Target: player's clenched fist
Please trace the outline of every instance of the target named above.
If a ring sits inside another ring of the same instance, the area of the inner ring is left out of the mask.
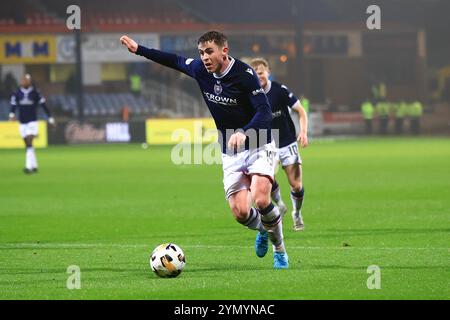
[[[137,42],[132,39],[129,37],[125,35],[123,35],[120,39],[121,43],[127,47],[129,51],[135,53],[137,50],[138,46]]]
[[[228,148],[232,150],[234,150],[238,149],[243,146],[246,140],[246,135],[240,132],[236,132],[230,136],[230,138],[228,142]]]

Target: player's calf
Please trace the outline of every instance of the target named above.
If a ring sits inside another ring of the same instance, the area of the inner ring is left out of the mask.
[[[280,189],[278,182],[275,180],[274,179],[272,186],[271,193],[271,197],[275,203],[277,203],[281,200],[281,196]]]
[[[228,199],[230,208],[234,217],[236,221],[250,229],[261,231],[264,231],[261,221],[259,213],[255,208],[250,207],[250,201],[249,194],[247,190],[241,190],[231,195]]]
[[[279,185],[275,179],[272,185],[271,196],[271,197],[278,207],[282,218],[287,211],[287,207],[283,201],[281,197],[281,194]]]
[[[302,187],[299,191],[295,190],[295,189],[291,191],[291,198],[293,206],[294,211],[299,212],[301,211],[304,197],[304,188]]]
[[[301,212],[304,196],[304,188],[302,187],[300,191],[295,191],[294,189],[291,193],[291,198],[293,206],[292,217],[293,221],[293,225],[294,231],[300,231],[304,230],[304,224]]]
[[[272,242],[273,246],[275,252],[285,252],[282,227],[281,216],[277,207],[270,203],[267,207],[259,211],[261,215],[261,221],[264,227],[267,231],[269,236],[270,241]]]
[[[256,237],[255,242],[255,252],[258,257],[264,257],[268,250],[268,233],[264,228],[261,222],[261,216],[258,210],[252,207],[248,210],[246,209],[250,206],[248,204],[250,199],[245,195],[246,191],[240,191],[229,198],[230,207],[236,220],[241,224],[245,226],[250,229],[257,230],[259,231]]]
[[[269,206],[260,211],[261,215],[261,220],[268,233],[269,238],[273,244],[274,254],[274,269],[286,269],[289,267],[288,258],[284,245],[283,235],[282,228],[282,219],[277,207],[271,204]]]
[[[261,222],[261,218],[259,213],[257,209],[253,208],[250,208],[250,211],[245,215],[241,214],[239,218],[236,217],[236,220],[241,224],[245,226],[250,229],[255,230],[262,232],[266,232]]]

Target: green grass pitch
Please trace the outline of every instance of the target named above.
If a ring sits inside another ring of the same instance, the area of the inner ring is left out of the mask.
[[[253,247],[255,232],[246,229],[234,221],[225,201],[222,186],[222,170],[220,165],[173,165],[170,159],[171,147],[150,147],[144,150],[139,144],[123,145],[61,146],[37,150],[40,172],[31,176],[23,175],[24,150],[0,150],[0,299],[450,299],[450,140],[445,138],[375,138],[342,140],[316,140],[302,152],[304,167],[305,202],[303,211],[306,227],[305,232],[294,232],[289,214],[284,219],[285,240],[290,260],[290,270],[273,270],[272,253],[261,259],[256,257]],[[148,261],[152,249],[163,242],[174,242],[184,249],[187,261],[186,268],[177,279],[160,279],[150,271]],[[66,289],[67,268],[75,264],[81,269],[81,290]],[[381,289],[369,290],[367,268],[372,265],[379,266],[381,274]],[[284,200],[291,207],[287,182],[281,170],[278,174]]]

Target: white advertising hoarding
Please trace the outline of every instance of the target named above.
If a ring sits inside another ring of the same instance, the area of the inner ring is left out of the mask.
[[[129,131],[129,127],[128,123],[124,123],[118,122],[120,123],[107,123],[106,126],[106,141],[109,142],[130,142],[131,138]]]

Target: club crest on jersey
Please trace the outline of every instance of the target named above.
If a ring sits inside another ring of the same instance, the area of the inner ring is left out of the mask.
[[[264,93],[264,89],[262,88],[260,88],[251,92],[253,93],[251,94],[256,95],[262,93]]]
[[[218,83],[214,85],[214,90],[215,94],[220,95],[222,92],[222,87],[219,81]]]

